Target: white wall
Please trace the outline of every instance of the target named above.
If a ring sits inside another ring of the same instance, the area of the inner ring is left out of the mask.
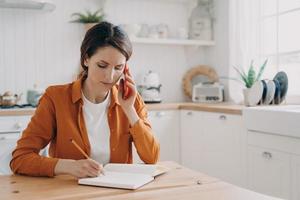
[[[0,93],[10,90],[17,93],[22,92],[26,92],[27,89],[32,88],[35,83],[40,87],[45,87],[51,84],[65,83],[71,80],[79,64],[79,52],[80,42],[83,36],[83,29],[80,24],[69,23],[71,13],[82,10],[84,8],[90,8],[99,7],[99,1],[95,0],[83,1],[85,0],[55,0],[56,8],[53,12],[44,12],[31,10],[17,9],[0,9]]]
[[[229,22],[228,9],[229,9],[228,5],[229,1],[227,0],[215,0],[215,13],[216,17],[214,29],[214,38],[216,42],[216,45],[207,49],[205,53],[205,60],[204,62],[211,66],[214,66],[220,78],[220,82],[225,85],[225,99],[231,101],[228,90],[229,79],[227,78],[229,75],[229,67],[233,67],[229,65],[229,39],[228,30]],[[234,84],[236,83],[231,83]]]
[[[69,23],[71,13],[88,9],[97,10],[102,4],[101,0],[53,0],[57,8],[53,12],[45,13],[38,11],[4,9],[0,9],[0,94],[8,90],[18,93],[23,92],[32,87],[34,83],[45,89],[48,85],[66,83],[72,80],[78,69],[80,51],[79,50],[81,41],[84,35],[84,29],[81,24]],[[134,44],[134,53],[129,63],[133,74],[138,84],[143,74],[150,69],[159,73],[162,84],[162,97],[165,102],[176,102],[185,100],[181,85],[182,76],[189,68],[199,64],[210,64],[215,67],[221,75],[225,74],[228,60],[226,53],[227,37],[226,39],[227,29],[227,5],[225,0],[216,0],[217,8],[217,17],[222,19],[217,19],[216,28],[216,35],[217,45],[206,52],[206,48],[199,48],[178,46]],[[167,23],[170,28],[171,34],[174,35],[177,27],[182,26],[187,26],[187,22],[190,12],[191,4],[182,3],[185,1],[157,0],[150,0],[146,1],[138,0],[108,0],[105,5],[105,9],[108,20],[116,24],[125,23],[146,23],[150,24]],[[188,0],[185,2],[194,2]]]

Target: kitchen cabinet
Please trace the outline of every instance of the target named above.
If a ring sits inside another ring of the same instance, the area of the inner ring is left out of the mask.
[[[286,199],[289,199],[290,177],[290,158],[289,154],[277,151],[271,149],[258,147],[249,145],[248,150],[248,185],[249,189],[262,193]]]
[[[180,158],[180,131],[179,110],[161,110],[157,111],[148,111],[148,118],[152,126],[153,132],[155,136],[158,140],[160,144],[160,161],[164,161],[171,160],[180,163],[181,159]],[[135,163],[139,163],[142,162],[136,152],[134,145],[133,146],[133,158]]]
[[[24,130],[25,129],[27,125],[30,120],[30,116],[8,116],[4,117],[0,117],[0,170],[0,174],[10,174],[11,172],[9,165],[9,163],[11,159],[11,154],[13,150],[16,146],[16,143],[20,136],[23,129]]]
[[[234,184],[240,185],[244,185],[244,177],[242,153],[244,145],[243,135],[245,135],[245,129],[243,125],[242,117],[238,115],[233,115],[221,113],[216,113],[197,111],[181,110],[181,150],[182,164],[186,166],[200,171]]]
[[[247,177],[249,189],[263,193],[286,199],[299,200],[300,198],[300,194],[299,190],[300,186],[300,138],[290,137],[285,134],[280,135],[272,133],[269,133],[247,130],[248,154],[248,158],[247,169],[248,175]]]
[[[292,182],[292,200],[299,200],[300,198],[300,165],[300,156],[292,155],[291,168],[292,178],[291,176]]]

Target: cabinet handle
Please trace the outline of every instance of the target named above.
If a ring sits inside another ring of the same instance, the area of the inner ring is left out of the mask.
[[[3,136],[4,137],[0,137],[0,140],[4,140],[7,139]]]
[[[226,120],[227,119],[226,115],[220,115],[219,118],[221,120]]]
[[[270,160],[272,158],[272,154],[269,152],[263,152],[262,155],[264,158]]]
[[[194,113],[190,111],[188,112],[187,113],[188,116],[192,116],[193,114]]]
[[[163,117],[165,114],[165,112],[157,112],[156,115],[158,117]]]

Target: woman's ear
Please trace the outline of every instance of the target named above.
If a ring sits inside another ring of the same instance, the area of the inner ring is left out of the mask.
[[[84,60],[84,64],[87,68],[88,66],[89,60],[90,59],[86,56]]]

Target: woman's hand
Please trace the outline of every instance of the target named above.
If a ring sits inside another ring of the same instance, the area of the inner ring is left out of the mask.
[[[120,81],[120,84],[118,94],[118,100],[121,106],[128,118],[131,125],[133,125],[137,120],[138,122],[139,117],[136,112],[134,105],[135,100],[137,95],[137,90],[135,84],[131,75],[129,71],[128,71],[125,76],[127,86],[128,86],[130,91],[129,96],[125,101],[122,97],[123,91],[124,81]]]
[[[90,177],[94,177],[99,176],[102,172],[103,174],[103,166],[97,162],[91,159],[76,160],[60,159],[56,165],[55,170],[55,175],[64,174],[68,174],[78,178]]]
[[[123,80],[120,81],[120,84],[118,92],[118,98],[119,102],[123,109],[127,109],[132,107],[134,106],[135,98],[136,100],[137,90],[135,84],[131,75],[129,71],[126,71],[128,72],[124,75],[124,79],[126,79],[126,84],[128,88],[129,86],[129,96],[126,100],[122,98],[123,94],[123,89],[125,81]]]

